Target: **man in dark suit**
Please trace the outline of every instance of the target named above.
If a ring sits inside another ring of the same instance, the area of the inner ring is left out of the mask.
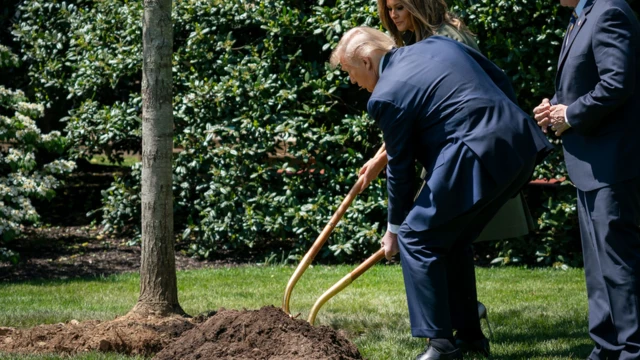
[[[640,24],[625,0],[561,0],[561,5],[575,7],[562,46],[556,78],[556,92],[552,100],[545,99],[534,111],[536,120],[545,131],[549,127],[562,137],[566,165],[569,176],[577,188],[578,207],[589,308],[589,332],[596,344],[590,356],[591,360],[608,359],[640,359],[640,216]]]
[[[423,360],[463,358],[452,334],[452,322],[465,340],[474,341],[482,338],[476,306],[477,299],[473,261],[470,245],[501,206],[528,182],[536,164],[552,147],[534,121],[515,104],[515,94],[503,72],[478,52],[455,41],[439,36],[434,36],[410,46],[395,49],[390,38],[375,29],[360,27],[346,33],[332,54],[331,63],[348,72],[351,80],[372,93],[367,109],[382,130],[387,152],[388,226],[383,242],[387,259],[400,252],[413,336],[429,338],[431,343],[418,359]],[[427,169],[426,184],[414,202],[416,161]]]

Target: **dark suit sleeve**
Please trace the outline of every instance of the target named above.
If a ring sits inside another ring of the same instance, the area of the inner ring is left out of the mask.
[[[610,8],[600,16],[593,30],[592,46],[600,80],[593,90],[579,98],[573,103],[568,105],[566,114],[570,124],[575,131],[587,135],[594,132],[613,110],[625,102],[634,89],[638,63],[634,51],[632,22],[624,12],[617,8]]]
[[[415,168],[415,158],[413,152],[413,140],[412,136],[413,118],[408,112],[389,101],[371,98],[368,103],[368,111],[371,117],[375,119],[382,130],[388,158],[387,173],[388,207],[388,223],[396,225],[401,225],[408,213],[412,205],[414,192],[413,187]]]

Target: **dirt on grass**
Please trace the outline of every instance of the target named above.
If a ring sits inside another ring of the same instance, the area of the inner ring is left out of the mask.
[[[73,355],[89,351],[114,352],[130,355],[139,355],[162,360],[187,359],[254,359],[291,360],[306,359],[349,360],[362,359],[356,346],[345,337],[343,333],[326,326],[313,327],[307,321],[291,318],[279,308],[268,306],[257,310],[225,310],[211,311],[192,318],[179,317],[159,318],[125,315],[110,321],[76,321],[18,329],[0,326],[0,353],[53,353]],[[25,228],[22,237],[9,244],[9,249],[21,255],[18,263],[0,262],[0,283],[14,283],[37,280],[61,280],[75,278],[88,278],[128,272],[137,272],[140,268],[140,245],[129,245],[129,239],[101,234],[99,226],[91,225],[100,219],[86,215],[100,206],[100,192],[108,187],[117,168],[84,164],[66,183],[52,202],[40,202],[35,204],[45,226]],[[262,254],[250,254],[246,258],[226,257],[216,260],[198,260],[190,257],[177,246],[176,251],[176,269],[180,270],[210,267],[226,267],[256,261]]]
[[[72,355],[89,351],[114,352],[130,355],[154,356],[153,360],[234,360],[238,359],[263,360],[296,360],[300,359],[319,360],[353,360],[362,359],[357,347],[338,331],[326,326],[312,326],[306,321],[292,318],[278,308],[266,306],[258,310],[228,310],[224,309],[189,319],[181,317],[161,318],[144,318],[125,316],[108,322],[92,321],[79,322],[71,321],[65,324],[43,325],[28,329],[0,328],[0,352],[23,353],[54,353]]]
[[[28,329],[19,329],[3,328],[4,332],[0,330],[0,352],[5,352],[25,354],[41,353],[76,354],[89,351],[116,352],[124,354],[149,356],[161,350],[173,339],[195,326],[189,319],[176,317],[159,319],[153,318],[144,319],[126,316],[105,322],[95,321],[86,321],[80,322],[73,320],[67,323],[48,325],[41,325]]]
[[[349,360],[362,359],[357,347],[341,334],[330,327],[322,326],[312,326],[307,321],[291,318],[279,308],[269,306],[256,310],[221,310],[200,325],[188,331],[167,346],[155,356],[153,360],[171,360],[175,359],[196,360],[268,359],[273,360],[320,359],[327,360]]]

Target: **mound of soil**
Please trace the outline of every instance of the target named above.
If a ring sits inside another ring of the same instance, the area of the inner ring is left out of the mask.
[[[150,356],[161,350],[174,338],[178,337],[186,331],[197,326],[189,319],[178,317],[164,318],[160,319],[125,316],[111,321],[103,322],[93,320],[82,322],[73,320],[65,324],[42,325],[29,329],[21,329],[1,328],[5,331],[0,331],[0,352],[31,353],[49,353],[74,354],[89,351],[114,352]]]
[[[222,309],[189,319],[180,317],[162,318],[142,318],[128,315],[107,322],[93,321],[80,322],[73,320],[66,324],[42,325],[29,329],[0,328],[0,352],[29,354],[42,353],[77,354],[88,351],[115,352],[130,355],[154,356],[155,360],[232,360],[298,360],[302,359],[343,360],[356,360],[363,359],[356,346],[340,333],[327,326],[314,327],[304,320],[291,318],[279,308],[267,306],[257,310],[228,310]]]
[[[363,359],[356,346],[339,333],[329,327],[323,326],[314,327],[304,320],[294,319],[290,317],[280,309],[267,305],[259,310],[221,310],[197,327],[187,331],[157,354],[154,360],[172,360],[176,359],[191,360],[237,360],[241,359],[262,360],[298,360],[303,359],[348,360]]]

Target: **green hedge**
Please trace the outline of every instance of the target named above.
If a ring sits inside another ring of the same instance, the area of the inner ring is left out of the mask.
[[[306,1],[273,1],[251,4],[241,1],[210,2],[192,1],[174,3],[174,63],[176,147],[181,150],[175,157],[175,192],[176,228],[195,254],[208,257],[227,251],[248,251],[268,245],[282,247],[285,257],[300,253],[319,232],[356,179],[356,170],[380,143],[380,135],[362,111],[366,96],[351,91],[348,98],[342,94],[350,90],[343,75],[326,67],[325,60],[344,30],[364,22],[372,23],[376,19],[374,3],[367,1],[333,7],[312,6]],[[118,151],[139,150],[140,17],[142,10],[140,2],[115,1],[107,2],[80,1],[71,3],[26,1],[23,6],[23,16],[16,34],[21,42],[25,60],[31,63],[30,70],[39,99],[52,105],[60,101],[71,104],[66,129],[78,157],[106,151],[115,158]],[[376,220],[384,217],[384,184],[379,180],[365,196],[359,197],[336,230],[323,256],[333,253],[337,261],[369,252],[376,247],[382,230]],[[106,193],[103,217],[107,230],[119,231],[139,225],[139,167],[135,167],[128,178],[118,179]]]
[[[18,261],[18,255],[5,248],[5,245],[14,240],[22,231],[24,225],[37,222],[39,217],[32,203],[32,199],[51,199],[55,194],[55,190],[60,184],[60,178],[69,173],[75,168],[75,163],[60,158],[66,147],[66,139],[57,132],[45,134],[36,126],[35,119],[40,118],[45,110],[41,104],[29,103],[23,91],[10,89],[0,84],[0,261]],[[4,46],[0,44],[0,70],[17,67],[19,63],[17,56]]]
[[[380,132],[364,112],[368,94],[350,85],[344,73],[327,68],[326,60],[344,31],[358,25],[379,26],[374,0],[333,1],[277,0],[248,2],[239,0],[174,1],[174,58],[175,154],[174,186],[176,230],[193,254],[206,257],[221,256],[230,252],[253,252],[267,247],[284,259],[298,256],[307,250],[356,180],[357,170],[381,145]],[[49,106],[49,113],[67,115],[63,124],[76,157],[105,152],[115,160],[125,151],[140,151],[141,2],[124,0],[105,1],[85,0],[66,1],[25,0],[16,35],[38,99]],[[552,95],[555,65],[569,13],[553,0],[534,1],[516,0],[488,1],[453,1],[453,8],[478,36],[481,50],[511,76],[522,107],[528,111],[544,97]],[[491,257],[500,257],[506,262],[577,263],[579,256],[567,247],[576,229],[563,227],[575,220],[571,185],[563,185],[560,189],[538,195],[535,208],[540,231],[528,238],[498,242],[480,248]],[[357,199],[331,237],[321,257],[337,261],[360,259],[376,249],[386,223],[386,193],[384,179],[379,179]],[[135,166],[129,176],[118,179],[104,194],[103,221],[108,231],[139,231],[139,194],[140,168]],[[565,171],[558,152],[536,171],[536,177],[564,176]],[[560,205],[564,210],[541,215],[550,198],[552,208]]]

